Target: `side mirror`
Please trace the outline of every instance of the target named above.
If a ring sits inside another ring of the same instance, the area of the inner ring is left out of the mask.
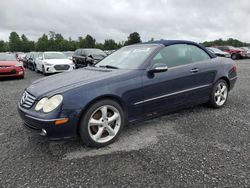
[[[155,73],[159,73],[168,71],[168,66],[167,68],[166,64],[161,63],[157,63],[155,64],[154,64],[148,72],[151,74]]]
[[[94,60],[92,56],[90,55],[88,56],[87,56],[86,60],[89,61],[93,61]]]
[[[38,57],[39,60],[43,60],[43,58],[42,57]]]

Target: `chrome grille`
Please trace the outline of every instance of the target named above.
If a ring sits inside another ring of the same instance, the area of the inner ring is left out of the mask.
[[[27,108],[31,108],[34,103],[36,98],[34,98],[36,97],[32,95],[26,91],[25,91],[22,96],[21,99],[20,103],[22,107]]]
[[[57,70],[67,70],[71,67],[68,65],[56,65],[53,67]]]

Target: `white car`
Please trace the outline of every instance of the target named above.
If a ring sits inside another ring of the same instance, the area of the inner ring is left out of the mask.
[[[36,63],[37,69],[39,71],[46,75],[46,74],[53,73],[63,72],[67,71],[71,71],[76,68],[74,64],[71,59],[70,61],[65,54],[61,52],[43,52],[38,55],[38,59]]]
[[[245,50],[246,54],[246,57],[249,58],[250,58],[250,48],[246,47],[241,47],[241,49]]]
[[[217,48],[212,47],[208,47],[207,49],[216,55],[220,57],[222,57],[231,58],[231,57],[230,53],[226,52],[223,51]]]

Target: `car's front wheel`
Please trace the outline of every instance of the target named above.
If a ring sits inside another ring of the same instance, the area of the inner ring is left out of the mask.
[[[84,114],[81,120],[79,130],[80,136],[82,140],[87,146],[94,147],[102,147],[114,142],[120,133],[125,123],[124,113],[122,107],[116,102],[112,100],[102,100],[97,102],[90,107],[88,109]]]
[[[37,73],[39,73],[39,71],[36,64],[34,64],[34,71]]]
[[[235,60],[239,58],[238,57],[237,54],[232,54],[231,57],[231,59]]]
[[[213,88],[212,91],[210,98],[209,104],[213,107],[218,108],[220,108],[224,106],[227,100],[228,96],[229,88],[228,90],[228,85],[226,81],[222,79],[219,80],[215,83]]]
[[[47,77],[48,73],[46,73],[45,68],[46,67],[42,66],[42,72],[45,77],[46,75]]]

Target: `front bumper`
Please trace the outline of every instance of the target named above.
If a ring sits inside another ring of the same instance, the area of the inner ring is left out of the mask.
[[[64,72],[71,71],[75,69],[75,65],[69,65],[69,68],[67,69],[62,70],[58,69],[55,68],[56,65],[51,66],[45,65],[44,68],[45,68],[45,72],[48,73],[55,73]]]
[[[37,117],[33,114],[27,110],[23,108],[18,103],[18,111],[20,115],[20,116],[24,122],[24,125],[28,128],[33,130],[39,134],[45,136],[46,136],[51,140],[58,140],[72,138],[77,136],[77,126],[78,118],[73,115],[69,115],[69,119],[68,123],[57,125],[54,123],[58,120],[64,119],[62,117],[56,118],[43,118]],[[47,133],[45,135],[44,131],[45,132]]]
[[[24,75],[24,69],[21,67],[11,67],[4,69],[0,69],[0,77],[23,77]]]

